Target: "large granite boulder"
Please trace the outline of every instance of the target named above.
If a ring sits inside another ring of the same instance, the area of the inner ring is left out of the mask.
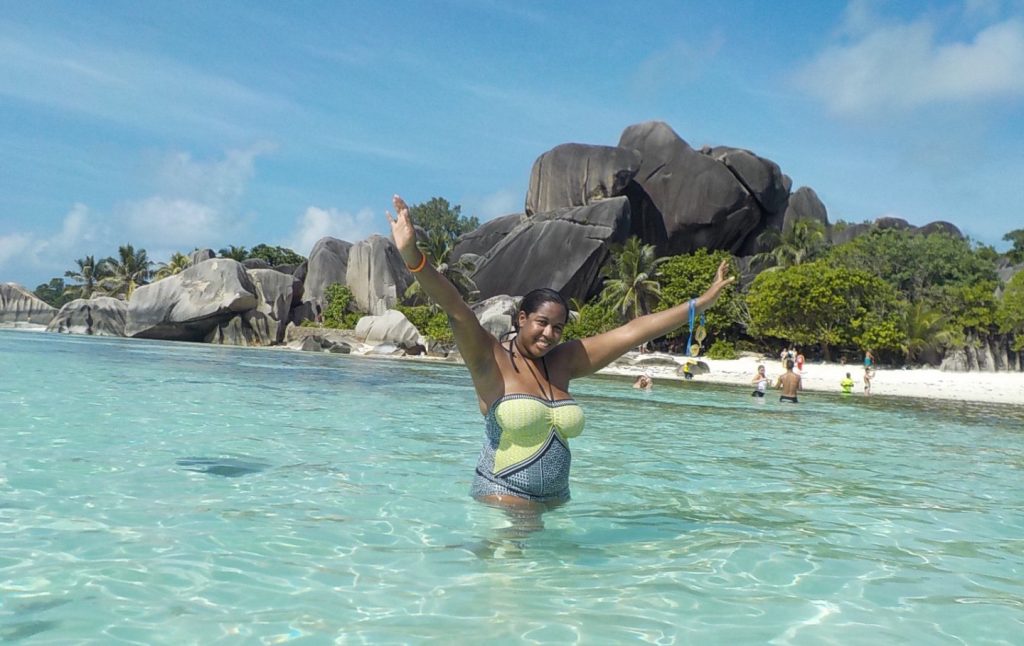
[[[349,253],[345,283],[353,293],[353,300],[359,310],[374,315],[382,314],[403,300],[406,290],[413,281],[413,276],[406,266],[393,242],[388,238],[378,235],[372,235],[368,239],[351,246]]]
[[[215,251],[206,247],[205,249],[197,249],[189,254],[190,262],[191,265],[195,265],[201,262],[212,259],[217,257]]]
[[[77,299],[65,304],[54,317],[47,327],[47,331],[61,333],[124,337],[128,306],[126,301],[109,297],[94,297],[90,299]]]
[[[507,295],[498,295],[476,303],[471,306],[472,310],[477,317],[483,327],[495,337],[501,339],[513,329],[513,321],[518,312],[519,303],[521,299],[511,297]]]
[[[808,187],[801,187],[790,195],[783,220],[783,228],[791,227],[798,221],[809,220],[816,221],[827,228],[829,224],[828,220],[827,209],[814,190]]]
[[[242,265],[248,270],[259,269],[270,269],[272,268],[269,262],[265,259],[256,257],[257,258],[248,258],[241,261]]]
[[[279,328],[278,323],[265,313],[257,310],[251,310],[235,315],[225,322],[220,323],[207,334],[203,341],[211,344],[258,347],[271,345],[279,341],[275,337]],[[283,326],[279,326],[282,331],[283,338]]]
[[[14,283],[2,283],[0,287],[0,325],[7,325],[11,326],[22,325],[44,326],[48,325],[58,310],[40,299],[21,285]]]
[[[379,315],[364,316],[358,320],[355,330],[356,336],[369,345],[393,344],[405,349],[426,345],[426,340],[413,324],[400,312],[396,310],[387,310]]]
[[[286,326],[289,322],[293,306],[300,303],[303,291],[303,286],[300,280],[291,275],[280,272],[274,269],[249,269],[248,273],[256,290],[257,302],[256,310],[264,315],[266,320],[260,323],[265,326],[269,343],[277,344],[283,342]]]
[[[330,237],[325,237],[316,242],[309,255],[304,283],[303,301],[313,303],[318,311],[326,305],[324,298],[327,288],[334,283],[347,284],[346,279],[350,250],[353,245],[349,242]]]
[[[535,288],[548,287],[559,291],[564,297],[584,300],[594,292],[601,267],[608,257],[610,244],[623,243],[629,234],[630,204],[626,197],[615,197],[586,206],[535,215],[512,231],[485,256],[472,277],[484,299],[501,294],[521,296]]]
[[[218,258],[202,262],[174,275],[136,289],[129,303],[125,331],[125,336],[174,340],[202,341],[216,328],[239,313],[254,309],[257,305],[256,288],[243,266],[238,262],[230,259]]]
[[[749,191],[725,164],[714,158],[714,151],[704,154],[693,149],[666,124],[661,122],[648,122],[626,127],[620,138],[619,147],[637,150],[641,156],[641,167],[627,190],[631,202],[632,232],[648,243],[656,245],[660,255],[691,253],[700,248],[725,249],[739,255],[749,235],[758,231],[765,216],[753,192]],[[767,201],[774,203],[776,189],[767,186],[762,189]],[[748,174],[751,180],[756,174],[777,181],[775,172],[770,170]]]
[[[526,220],[526,216],[522,214],[510,214],[487,221],[471,232],[464,234],[458,238],[449,256],[449,262],[454,263],[464,254],[468,253],[483,256],[493,248],[512,231]]]
[[[560,145],[541,155],[533,164],[525,206],[527,216],[549,212],[562,208],[584,206],[603,199],[623,195],[626,188],[640,167],[640,156],[636,151],[617,147],[569,143]]]

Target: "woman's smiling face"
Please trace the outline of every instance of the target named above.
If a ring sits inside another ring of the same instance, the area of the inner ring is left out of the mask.
[[[555,302],[545,302],[530,314],[520,311],[518,315],[519,330],[517,337],[517,343],[521,353],[530,358],[538,358],[544,356],[560,342],[567,317],[567,313],[564,307]]]

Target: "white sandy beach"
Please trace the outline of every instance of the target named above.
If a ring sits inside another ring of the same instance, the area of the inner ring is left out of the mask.
[[[1024,405],[1024,372],[946,372],[931,368],[901,369],[889,369],[882,367],[875,371],[871,386],[871,396],[891,396]],[[696,376],[695,380],[740,386],[752,389],[751,381],[759,364],[764,364],[772,385],[784,370],[779,360],[759,360],[753,356],[733,360],[718,360],[699,358],[710,367],[709,373]],[[645,371],[655,379],[655,386],[659,380],[682,380],[677,368],[685,361],[683,357],[659,353],[645,354],[630,353],[600,373],[635,377]],[[864,397],[863,369],[861,365],[844,365],[829,363],[806,363],[802,374],[803,388],[808,391],[840,392],[840,382],[848,371],[855,382],[854,395]]]

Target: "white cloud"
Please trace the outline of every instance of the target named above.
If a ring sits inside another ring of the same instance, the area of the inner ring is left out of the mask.
[[[354,214],[332,208],[325,209],[311,205],[298,219],[295,229],[282,244],[302,255],[308,255],[314,245],[319,239],[328,236],[351,242],[361,241],[378,229],[377,218],[384,219],[384,214],[377,216],[369,209],[363,209]]]
[[[50,234],[42,234],[30,232],[16,232],[0,237],[0,272],[7,274],[17,273],[24,274],[60,276],[73,265],[74,258],[86,255],[96,255],[89,245],[94,245],[101,224],[93,220],[87,207],[82,204],[75,204],[64,218],[58,231]],[[35,285],[24,285],[30,289]]]
[[[465,205],[461,212],[466,217],[476,216],[482,223],[497,217],[514,213],[522,213],[524,208],[524,197],[521,192],[505,188],[484,196],[474,197],[464,200]]]
[[[271,149],[264,144],[241,150],[227,151],[223,158],[214,160],[196,160],[189,153],[181,152],[166,155],[157,165],[155,176],[156,194],[143,199],[122,203],[115,208],[116,217],[128,235],[140,246],[174,250],[206,245],[217,246],[241,232],[246,222],[239,209],[239,204],[254,173],[254,164],[258,155]]]
[[[845,116],[869,115],[894,110],[910,110],[933,102],[963,102],[1024,95],[1024,22],[1012,19],[988,27],[978,32],[970,42],[938,43],[933,24],[923,20],[912,24],[880,26],[866,32],[856,42],[829,47],[796,75],[797,81],[807,92],[821,100],[834,113]]]

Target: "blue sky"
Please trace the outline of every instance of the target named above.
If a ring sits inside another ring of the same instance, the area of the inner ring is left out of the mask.
[[[425,2],[62,2],[2,0],[0,23],[0,278],[33,287],[73,267],[75,257],[112,255],[128,241],[162,261],[174,251],[264,243],[290,246],[303,255],[324,234],[354,241],[388,230],[383,213],[395,191],[414,203],[441,195],[482,220],[521,210],[532,163],[542,152],[566,142],[615,145],[625,126],[648,120],[665,120],[689,144],[742,146],[778,163],[797,186],[812,186],[826,204],[831,220],[861,221],[889,214],[918,224],[947,219],[977,240],[1005,249],[1002,234],[1024,226],[1024,0],[965,0],[961,2],[551,2],[468,0]]]

